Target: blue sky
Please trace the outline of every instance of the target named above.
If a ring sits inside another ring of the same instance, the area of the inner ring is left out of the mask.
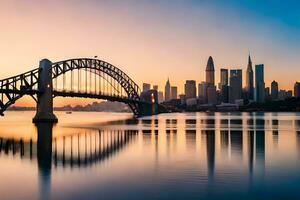
[[[0,0],[0,24],[2,28],[0,38],[0,65],[1,69],[0,77],[6,77],[28,70],[37,65],[39,60],[46,57],[54,61],[61,60],[72,57],[87,57],[95,55],[120,67],[141,85],[143,81],[157,84],[162,89],[168,76],[172,84],[179,86],[179,92],[183,92],[183,86],[186,79],[193,79],[199,82],[204,80],[204,69],[209,56],[213,56],[216,70],[216,82],[219,78],[219,71],[221,67],[246,69],[248,53],[251,52],[253,64],[265,63],[266,83],[268,87],[273,79],[278,80],[280,88],[291,89],[298,78],[300,73],[299,61],[300,47],[300,1],[292,0],[283,1],[275,0],[151,0],[68,0],[64,1],[46,0],[42,1],[34,0],[21,1],[17,0]]]

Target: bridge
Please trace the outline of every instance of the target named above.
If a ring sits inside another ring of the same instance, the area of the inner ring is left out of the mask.
[[[55,122],[59,121],[53,112],[53,98],[58,96],[63,97],[67,97],[90,98],[121,102],[127,104],[132,111],[135,117],[158,114],[166,111],[164,107],[157,102],[157,96],[155,99],[155,94],[151,94],[151,100],[143,100],[140,95],[141,94],[139,86],[124,72],[120,69],[109,63],[101,60],[88,58],[77,58],[52,63],[50,60],[46,59],[41,60],[38,68],[32,70],[15,76],[0,80],[0,115],[3,116],[8,107],[14,104],[19,99],[25,95],[29,95],[34,99],[37,104],[36,109],[36,114],[33,120],[34,123],[41,122]]]
[[[27,141],[22,139],[18,140],[10,138],[4,138],[0,137],[0,155],[6,155],[19,156],[23,159],[31,159],[29,160],[37,159],[40,167],[47,168],[51,168],[52,162],[55,167],[61,166],[62,167],[87,167],[97,163],[103,162],[122,151],[128,145],[137,140],[138,134],[138,130],[93,130],[83,133],[78,133],[73,135],[58,137],[51,139],[46,136],[52,135],[52,130],[51,125],[47,127],[37,127],[38,131],[41,128],[38,140],[34,141],[31,139]]]

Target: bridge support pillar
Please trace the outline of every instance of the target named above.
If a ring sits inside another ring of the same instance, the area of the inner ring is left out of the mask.
[[[53,96],[52,71],[52,63],[48,59],[44,59],[40,61],[39,68],[40,70],[39,75],[38,90],[39,92],[37,100],[38,100],[37,105],[37,111],[35,116],[33,119],[33,123],[46,122],[55,123],[59,122],[58,121],[57,117],[53,114]]]

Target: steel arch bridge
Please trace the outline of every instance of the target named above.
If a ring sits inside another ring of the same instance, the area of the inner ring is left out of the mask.
[[[32,70],[15,76],[0,80],[0,115],[4,115],[5,110],[19,99],[25,95],[29,95],[37,102],[37,113],[33,121],[38,122],[51,121],[56,122],[57,120],[53,113],[53,98],[57,96],[68,97],[72,97],[91,98],[122,102],[128,105],[136,117],[147,115],[157,114],[163,111],[163,107],[157,103],[157,100],[147,101],[141,99],[139,86],[124,72],[110,63],[101,60],[88,58],[76,58],[52,63],[52,62],[46,59],[41,60],[38,68]]]

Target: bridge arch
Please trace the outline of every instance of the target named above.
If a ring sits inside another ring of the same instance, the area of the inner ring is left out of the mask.
[[[124,72],[110,63],[98,59],[86,58],[75,58],[52,63],[49,60],[45,59],[40,62],[40,67],[22,74],[5,79],[0,80],[0,114],[3,115],[3,112],[18,99],[25,95],[31,95],[39,105],[41,101],[41,97],[47,93],[51,94],[51,105],[52,103],[52,98],[56,96],[71,97],[80,97],[102,99],[113,101],[117,101],[125,103],[130,107],[135,116],[140,116],[152,114],[158,114],[158,106],[157,102],[145,102],[139,97],[140,91],[139,86]],[[67,90],[63,87],[67,80],[71,80],[71,85],[71,89]],[[92,83],[92,79],[87,77],[94,76],[95,92],[91,91],[92,86],[86,85]],[[62,89],[57,87],[57,81],[62,77],[63,79],[63,85]],[[85,76],[85,91],[79,90],[80,87],[84,87],[81,82],[83,78],[82,76]],[[102,87],[110,87],[111,93],[103,91]],[[67,79],[67,74],[70,74],[71,79]],[[102,82],[105,86],[100,86]],[[73,84],[78,84],[74,88]],[[43,103],[47,105],[47,101]],[[44,65],[47,65],[46,69]],[[77,78],[75,77],[77,72]],[[89,87],[89,91],[86,89]]]
[[[71,91],[59,91],[54,85],[54,93],[58,96],[80,97],[91,98],[104,99],[112,101],[117,101],[125,103],[130,107],[135,116],[139,116],[141,115],[139,107],[141,100],[139,95],[140,93],[140,89],[138,85],[124,72],[120,69],[109,63],[101,60],[88,58],[77,58],[73,59],[70,59],[53,63],[52,66],[52,77],[54,81],[61,76],[63,76],[67,73],[70,72],[72,77],[76,76],[71,73],[77,70],[79,70],[77,73],[77,79],[81,79],[79,72],[81,75],[91,76],[91,74],[97,75],[94,82],[96,86],[95,88],[100,86],[100,89],[98,90],[98,94],[90,92],[88,92],[87,88],[91,89],[90,83],[91,79],[90,80],[85,82],[85,92],[83,91],[79,92],[79,86],[83,87],[81,82],[80,85],[77,80],[77,92],[72,87]],[[107,92],[103,91],[106,88],[110,87],[111,91]],[[110,83],[108,79],[113,79]],[[101,87],[101,81],[103,85]],[[87,82],[89,82],[88,86]]]

